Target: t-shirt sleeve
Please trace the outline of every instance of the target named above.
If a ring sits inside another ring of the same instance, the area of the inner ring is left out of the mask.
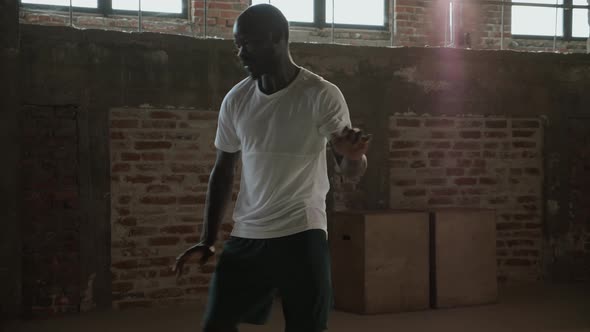
[[[330,140],[333,133],[339,133],[346,127],[351,127],[351,123],[349,110],[343,95],[338,87],[330,83],[326,83],[325,87],[322,90],[319,97],[318,113],[317,120],[320,134]]]
[[[241,148],[241,143],[237,134],[235,121],[234,110],[232,108],[227,96],[226,96],[222,102],[218,118],[218,123],[215,141],[215,147],[220,150],[225,152],[232,153],[239,151]]]

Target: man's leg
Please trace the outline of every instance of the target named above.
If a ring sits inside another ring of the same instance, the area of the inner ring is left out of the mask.
[[[224,248],[219,258],[216,269],[210,284],[208,302],[204,317],[203,332],[238,332],[238,323],[264,324],[268,318],[272,304],[273,292],[265,250],[265,240],[259,240],[245,239],[232,237],[225,243]]]
[[[230,328],[226,329],[220,328],[222,329],[218,329],[215,327],[204,327],[203,330],[203,332],[239,332],[238,328]]]
[[[280,242],[281,248],[280,252],[283,257],[279,264],[281,273],[278,278],[279,282],[279,289],[283,303],[283,311],[285,318],[286,332],[319,332],[327,329],[328,318],[332,305],[332,290],[329,248],[325,231],[321,230],[310,230],[285,238],[284,242]]]

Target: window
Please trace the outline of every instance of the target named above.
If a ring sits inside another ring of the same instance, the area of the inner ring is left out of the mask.
[[[387,0],[363,0],[362,2],[357,0],[299,0],[295,1],[291,0],[252,0],[251,4],[269,3],[280,9],[289,21],[298,25],[307,25],[319,27],[324,27],[331,26],[333,18],[335,26],[345,28],[387,29],[387,19],[386,15],[387,7]]]
[[[334,2],[327,0],[326,3],[326,22],[332,22],[332,7],[334,7],[334,24],[348,24],[374,26],[385,26],[385,2],[381,0],[365,0],[360,3],[358,1],[342,0],[334,0]]]
[[[181,14],[182,12],[182,3],[185,1],[172,1],[150,0],[141,0],[141,10],[148,12],[172,13]],[[112,8],[115,10],[138,11],[140,5],[139,1],[119,0],[112,0]]]
[[[66,6],[70,7],[70,0],[22,0],[21,3],[23,4],[38,5],[59,6],[61,7]],[[98,8],[97,1],[99,0],[72,0],[72,6],[80,8]]]
[[[512,35],[519,35],[542,36],[563,36],[563,14],[564,10],[560,8],[526,6],[514,5],[512,8]],[[529,3],[537,3],[551,5],[556,5],[556,0],[518,0],[518,2]],[[563,0],[558,0],[559,4],[563,4]]]
[[[187,8],[186,7],[186,1],[182,0],[168,0],[164,1],[160,0],[71,0],[71,4],[74,10],[79,11],[87,11],[98,12],[104,14],[123,14],[136,15],[141,3],[141,10],[142,14],[153,15],[160,15],[178,17],[186,17]],[[59,10],[69,9],[70,4],[70,0],[21,0],[22,6],[37,8],[49,8]]]
[[[590,30],[589,26],[590,22],[590,18],[588,9],[580,9],[574,8],[572,14],[572,37],[579,38],[586,38],[590,37]],[[588,2],[585,0],[574,0],[572,5],[581,5],[583,6],[588,5]]]
[[[295,1],[291,0],[252,0],[251,4],[270,3],[281,10],[285,16],[290,22],[307,23],[314,23],[314,4],[315,0],[299,0]]]
[[[520,4],[512,6],[512,12],[511,27],[513,36],[517,37],[551,37],[556,36],[563,39],[582,38],[588,38],[589,34],[588,21],[588,9],[578,8],[564,8],[571,6],[588,6],[587,0],[512,0]]]

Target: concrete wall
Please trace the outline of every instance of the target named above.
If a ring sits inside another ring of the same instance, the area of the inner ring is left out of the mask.
[[[19,71],[19,42],[18,1],[4,0],[0,3],[0,78],[0,91],[2,91],[0,99],[0,109],[2,120],[0,124],[0,151],[2,151],[2,163],[0,163],[0,195],[2,202],[0,209],[0,220],[2,220],[2,230],[0,234],[0,298],[4,299],[0,305],[0,321],[2,316],[15,314],[21,300],[20,294],[21,288],[20,235],[19,225],[20,215],[20,208],[21,174],[19,164],[21,151],[19,138],[20,132],[18,91]]]
[[[138,124],[146,122],[164,132],[165,126],[185,122],[199,134],[199,115],[217,110],[225,93],[244,76],[234,55],[232,41],[196,40],[188,37],[154,34],[125,34],[118,32],[21,25],[20,66],[16,66],[22,93],[20,105],[49,107],[55,110],[67,106],[76,108],[78,147],[79,260],[80,264],[80,297],[68,299],[80,304],[82,310],[111,306],[112,301],[133,302],[141,306],[185,296],[178,291],[191,285],[156,287],[147,292],[136,284],[138,280],[149,286],[141,271],[163,270],[175,248],[184,248],[186,240],[197,235],[198,219],[188,220],[187,227],[162,229],[170,225],[155,223],[142,240],[146,241],[141,250],[119,247],[114,236],[140,218],[122,205],[144,196],[133,196],[116,182],[128,176],[148,176],[144,172],[154,172],[152,165],[135,168],[143,156],[145,145],[113,148],[114,143],[143,128]],[[511,280],[527,280],[540,278],[569,280],[586,277],[583,263],[588,258],[587,228],[572,225],[569,211],[570,145],[566,142],[568,118],[585,117],[590,101],[586,93],[590,87],[590,59],[582,55],[533,54],[506,52],[416,48],[371,48],[330,45],[292,44],[293,56],[297,62],[336,83],[342,90],[350,107],[354,123],[375,134],[369,155],[371,170],[358,184],[333,177],[335,208],[385,208],[396,203],[391,162],[393,149],[390,126],[392,115],[411,121],[427,116],[436,119],[453,116],[500,117],[513,125],[517,119],[534,120],[543,127],[533,130],[537,142],[543,142],[544,180],[539,176],[530,187],[532,191],[543,183],[543,200],[534,195],[535,212],[542,221],[543,237],[538,230],[520,239],[535,242],[533,250],[538,253],[530,266],[504,266],[505,276]],[[174,187],[173,204],[199,204],[203,186],[195,184],[195,194],[186,195],[192,188]],[[130,118],[118,118],[114,111],[129,109]],[[450,135],[461,135],[460,127],[450,127]],[[144,207],[160,200],[148,199],[139,202]],[[118,279],[124,272],[134,276],[125,281]],[[203,283],[203,278],[195,277],[187,283]],[[183,139],[181,135],[168,142],[171,146]],[[162,255],[143,257],[162,248]],[[114,167],[123,158],[129,158],[122,166]],[[139,183],[137,188],[147,191],[147,185]],[[7,174],[19,174],[14,166]],[[125,257],[132,262],[128,265],[121,263]],[[188,168],[187,173],[204,175]],[[509,127],[497,129],[509,133]],[[161,239],[149,241],[150,236]],[[123,174],[133,169],[134,174]],[[165,230],[173,234],[162,235]]]

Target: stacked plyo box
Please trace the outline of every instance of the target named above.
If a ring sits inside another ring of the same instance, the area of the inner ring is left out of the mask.
[[[363,314],[389,313],[490,303],[495,302],[497,298],[495,240],[495,214],[493,210],[470,209],[442,209],[430,211],[393,210],[339,212],[331,215],[329,225],[329,236],[332,258],[332,276],[336,309]]]
[[[431,248],[431,291],[431,307],[444,308],[493,303],[497,300],[497,272],[496,249],[496,213],[492,210],[480,209],[450,208],[431,211],[431,223],[430,232],[434,242],[434,248]]]
[[[329,238],[332,256],[332,277],[336,309],[365,314],[385,313],[427,309],[429,305],[429,263],[428,259],[429,241],[429,215],[425,212],[401,211],[378,211],[372,212],[356,211],[338,213],[332,216],[329,226]]]

